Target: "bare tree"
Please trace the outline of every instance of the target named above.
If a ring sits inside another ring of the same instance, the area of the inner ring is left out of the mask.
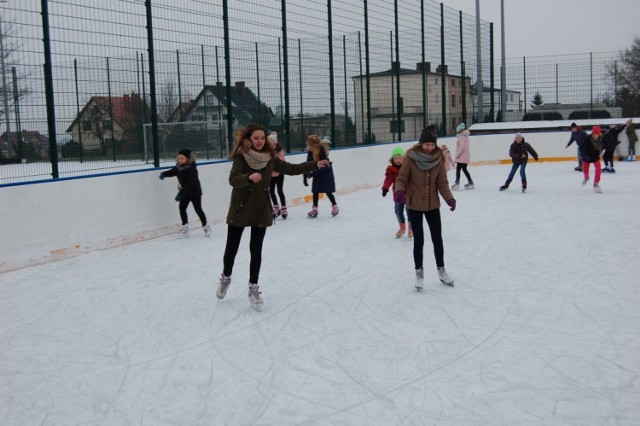
[[[29,89],[19,84],[20,80],[25,80],[27,76],[23,73],[19,73],[17,80],[17,90],[14,91],[11,68],[19,64],[14,60],[14,55],[21,47],[20,39],[17,35],[12,24],[6,21],[0,15],[0,45],[2,53],[2,57],[0,63],[4,64],[4,69],[0,71],[0,78],[4,77],[0,84],[0,122],[4,122],[6,114],[4,100],[6,95],[9,112],[15,107],[16,102],[30,93]],[[4,70],[5,75],[1,74]]]
[[[107,155],[107,149],[105,135],[110,128],[111,121],[107,119],[107,113],[98,105],[92,105],[87,112],[86,118],[91,124],[91,128],[90,133],[96,136],[99,141],[102,155]]]
[[[158,114],[161,120],[166,122],[170,118],[172,114],[176,109],[178,105],[178,99],[174,82],[172,81],[166,81],[161,87],[160,91],[160,95],[159,108]]]
[[[615,104],[623,108],[623,115],[628,116],[636,116],[640,114],[640,36],[636,36],[633,41],[630,48],[626,49],[620,53],[619,60],[614,64],[610,64],[607,68],[608,77],[617,84],[617,92],[615,95]]]

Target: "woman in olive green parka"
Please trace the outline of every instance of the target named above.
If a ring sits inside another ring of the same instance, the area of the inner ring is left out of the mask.
[[[292,164],[279,159],[275,153],[274,147],[266,141],[266,130],[257,124],[250,124],[235,133],[235,145],[230,155],[232,165],[228,181],[232,187],[231,199],[226,221],[228,228],[226,246],[223,260],[224,267],[217,293],[218,299],[223,299],[230,284],[233,267],[245,226],[251,228],[250,251],[251,255],[249,285],[249,300],[254,305],[259,305],[263,303],[258,286],[258,281],[262,255],[262,246],[267,227],[273,225],[273,211],[269,193],[271,175],[273,171],[289,175],[298,175],[328,166],[328,160],[306,162],[299,164]]]

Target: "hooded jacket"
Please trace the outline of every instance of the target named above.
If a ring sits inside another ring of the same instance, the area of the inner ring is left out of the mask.
[[[538,158],[538,154],[524,139],[519,143],[514,141],[510,146],[509,155],[512,159],[512,163],[519,164],[523,161],[528,160],[529,153],[537,162]]]
[[[202,190],[198,175],[198,171],[196,165],[195,156],[192,154],[184,165],[177,165],[170,169],[160,174],[166,177],[177,177],[180,187],[179,194],[181,198],[192,198],[202,196]]]
[[[466,164],[470,163],[470,155],[469,140],[470,130],[464,130],[458,134],[456,146],[455,162],[460,163]]]
[[[454,199],[449,187],[446,169],[442,161],[442,152],[438,147],[431,155],[440,155],[440,163],[429,170],[422,170],[418,167],[417,162],[408,155],[405,158],[395,183],[395,187],[396,191],[406,191],[406,208],[413,210],[423,212],[429,211],[440,207],[440,199],[438,193],[447,201]],[[417,144],[410,150],[422,151],[421,145]]]

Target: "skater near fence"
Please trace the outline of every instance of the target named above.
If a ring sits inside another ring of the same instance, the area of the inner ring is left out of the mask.
[[[538,162],[538,155],[534,149],[528,144],[520,133],[517,133],[514,140],[509,149],[509,155],[512,160],[512,168],[504,185],[499,188],[500,192],[509,188],[509,186],[515,175],[516,171],[520,168],[520,173],[522,186],[521,188],[522,192],[526,192],[527,186],[526,168],[529,154]]]
[[[276,155],[273,145],[267,142],[265,129],[256,124],[250,124],[234,133],[235,144],[230,156],[232,163],[229,179],[232,188],[230,204],[226,221],[228,226],[226,246],[223,258],[223,271],[220,278],[220,283],[216,294],[219,299],[224,298],[230,284],[235,260],[245,227],[251,227],[250,252],[251,256],[248,295],[251,305],[259,309],[263,302],[258,283],[262,257],[262,247],[267,228],[274,223],[272,207],[268,194],[272,172],[275,171],[289,175],[299,175],[330,166],[328,160],[311,161],[299,164],[293,164],[280,160]]]
[[[583,159],[582,155],[581,146],[583,140],[587,137],[587,133],[579,126],[574,122],[571,125],[571,136],[565,148],[567,148],[575,142],[577,146],[577,152],[578,166],[574,170],[578,171],[582,171],[583,167],[582,163]]]
[[[444,262],[444,248],[441,229],[440,202],[439,194],[444,198],[452,212],[456,207],[456,201],[450,190],[442,151],[437,146],[437,138],[434,125],[430,125],[422,131],[418,144],[414,145],[408,152],[401,167],[395,188],[395,201],[401,203],[406,202],[407,212],[414,234],[413,256],[416,276],[415,287],[420,291],[423,287],[424,276],[423,261],[424,233],[423,228],[423,216],[425,217],[430,231],[438,274],[441,282],[452,286],[454,282],[447,274]]]
[[[618,135],[624,130],[624,126],[617,126],[613,124],[609,124],[608,130],[603,137],[603,158],[605,167],[601,171],[608,173],[615,173],[614,163],[614,153],[616,149],[620,142],[618,140]]]
[[[183,226],[179,232],[179,238],[184,238],[189,237],[189,227],[187,209],[189,203],[192,203],[195,211],[201,221],[205,235],[208,237],[211,235],[211,229],[207,222],[206,216],[201,206],[202,191],[197,169],[196,164],[196,158],[189,149],[184,149],[178,152],[176,159],[176,166],[168,170],[161,173],[159,177],[162,181],[166,177],[171,177],[176,176],[179,183],[179,191],[175,198],[179,205],[179,212]]]
[[[318,208],[319,194],[324,192],[331,203],[331,213],[333,217],[339,213],[339,209],[334,194],[336,190],[335,178],[329,157],[329,144],[323,143],[319,136],[315,135],[310,135],[307,139],[307,161],[314,161],[316,162],[324,160],[328,161],[329,166],[312,172],[305,175],[303,179],[303,185],[308,186],[308,178],[313,178],[312,187],[312,209],[308,213],[308,217],[313,218],[317,217],[318,213]]]
[[[457,136],[455,162],[457,163],[456,172],[456,179],[454,185],[450,188],[453,190],[458,190],[459,188],[461,170],[463,172],[468,182],[464,186],[465,189],[474,189],[474,183],[467,169],[468,165],[470,162],[470,145],[469,141],[470,131],[466,129],[465,123],[461,123],[456,127]]]
[[[385,178],[382,187],[382,196],[385,197],[391,188],[393,195],[395,192],[395,182],[398,175],[404,159],[404,150],[400,147],[394,147],[391,153],[390,164],[386,167],[385,174]],[[405,202],[398,202],[394,200],[394,209],[399,228],[395,235],[398,238],[402,237],[407,230],[405,215]],[[410,224],[409,222],[408,231],[408,237],[410,238],[414,235]]]
[[[628,156],[627,161],[635,161],[635,144],[638,140],[638,136],[636,132],[635,124],[633,122],[631,118],[627,120],[625,128],[625,132],[628,138],[629,144]]]

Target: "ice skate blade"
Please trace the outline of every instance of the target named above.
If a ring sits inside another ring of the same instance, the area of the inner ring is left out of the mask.
[[[454,286],[454,282],[448,283],[444,282],[446,281],[440,280],[442,284],[453,287]]]
[[[415,286],[417,292],[421,292],[423,291],[423,287],[421,287]]]

